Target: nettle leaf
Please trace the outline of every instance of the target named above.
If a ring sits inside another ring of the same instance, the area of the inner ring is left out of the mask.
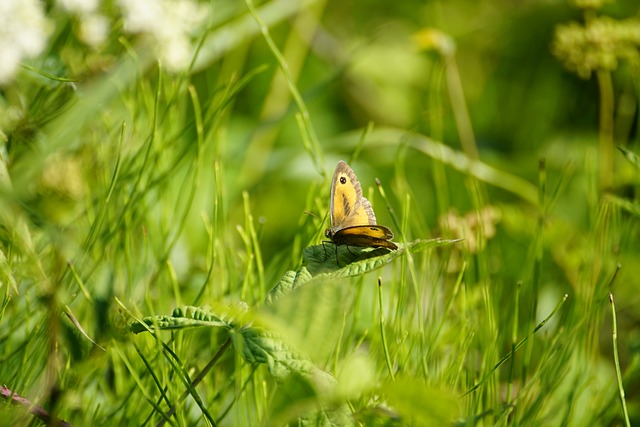
[[[383,258],[391,253],[390,250],[383,248],[373,248],[351,247],[345,245],[337,246],[332,243],[325,243],[305,248],[303,252],[303,265],[305,265],[312,276],[334,272],[350,265],[355,262],[375,258]],[[381,265],[386,263],[382,261]]]
[[[331,359],[333,353],[340,340],[345,314],[349,312],[355,296],[352,288],[344,285],[341,280],[316,280],[279,299],[272,304],[265,304],[256,314],[262,324],[270,330],[275,330],[291,345],[297,349],[301,349],[304,355],[308,357],[313,361],[321,364]]]
[[[616,147],[622,152],[626,159],[630,161],[636,168],[640,169],[640,156],[634,152],[623,147],[619,146]]]
[[[311,275],[306,267],[302,267],[296,271],[288,270],[280,280],[269,292],[266,298],[266,303],[271,304],[283,296],[288,294],[302,285],[312,278]]]
[[[235,321],[247,311],[247,305],[243,303],[234,306],[224,306],[213,308],[209,306],[196,307],[194,306],[187,306],[176,308],[171,315],[162,315],[145,317],[141,322],[135,322],[130,325],[130,330],[135,333],[143,332],[150,329],[169,330],[183,329],[191,327],[200,327],[204,326],[230,329],[234,327]]]
[[[248,364],[265,364],[269,372],[280,385],[281,397],[273,400],[275,419],[284,423],[297,417],[299,425],[327,425],[344,426],[354,424],[348,407],[341,403],[336,405],[336,396],[344,394],[346,390],[340,390],[334,377],[314,364],[312,360],[296,350],[294,334],[317,337],[322,335],[309,327],[317,325],[327,327],[326,319],[340,320],[346,299],[340,291],[345,287],[331,288],[332,284],[337,285],[331,279],[361,275],[381,267],[408,252],[415,253],[457,242],[453,240],[434,239],[430,240],[419,240],[406,244],[399,244],[398,250],[337,246],[330,244],[311,246],[303,251],[303,266],[296,271],[288,271],[270,292],[267,298],[268,310],[262,314],[272,315],[270,319],[295,318],[301,327],[293,331],[278,330],[275,323],[265,327],[255,316],[250,314],[245,304],[240,307],[198,307],[188,306],[176,308],[170,316],[151,316],[131,325],[131,330],[136,333],[148,330],[172,330],[206,326],[228,330],[235,350]],[[301,289],[311,291],[297,295],[295,299],[283,298],[310,281],[319,285]],[[449,414],[448,410],[432,418],[444,419]],[[409,403],[406,408],[397,405],[400,412],[411,409]],[[334,337],[323,336],[325,341],[332,342]],[[422,414],[417,419],[430,419]],[[316,352],[322,353],[321,348],[315,348]],[[337,326],[329,330],[340,330]],[[288,313],[284,317],[277,314]]]
[[[433,248],[446,245],[460,241],[459,239],[455,240],[436,239],[424,240],[419,239],[406,244],[397,243],[399,249],[393,251],[383,248],[368,248],[352,247],[344,245],[336,246],[331,243],[327,243],[306,248],[303,253],[303,262],[312,276],[348,277],[361,275],[379,268],[404,255],[405,252],[415,253],[424,251]]]
[[[266,364],[270,373],[277,381],[284,381],[289,375],[294,374],[313,379],[316,386],[325,387],[336,382],[333,376],[321,370],[284,341],[280,334],[255,326],[236,329],[231,336],[235,347],[240,353],[247,363],[259,363]]]
[[[355,425],[349,409],[342,401],[338,402],[331,398],[336,388],[336,379],[330,374],[322,370],[296,350],[279,334],[256,326],[234,330],[231,335],[234,346],[248,364],[266,364],[269,371],[279,385],[273,400],[271,410],[272,416],[271,425],[281,425],[294,420],[297,426],[348,426]]]
[[[462,239],[455,239],[449,240],[443,239],[419,240],[405,244],[397,243],[399,249],[393,251],[383,248],[368,248],[354,247],[343,245],[337,246],[332,243],[325,243],[305,248],[303,252],[303,266],[296,271],[287,271],[277,284],[269,292],[266,299],[267,304],[271,304],[304,284],[313,278],[319,277],[328,278],[339,278],[357,276],[377,269],[401,256],[406,252],[417,253],[433,248],[458,242]]]

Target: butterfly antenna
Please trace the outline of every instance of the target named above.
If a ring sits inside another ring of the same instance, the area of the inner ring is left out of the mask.
[[[304,211],[304,214],[311,216],[315,218],[320,221],[322,227],[326,222],[326,220],[321,218],[317,215],[312,212],[308,211]],[[324,241],[323,243],[323,248],[324,246]],[[321,230],[322,229],[318,230],[321,231]],[[325,251],[326,253],[326,248]]]
[[[322,221],[322,220],[319,216],[314,213],[310,211],[304,211],[304,214],[311,216]]]
[[[326,222],[326,221],[327,220],[323,219],[314,213],[309,211],[304,211],[304,214],[311,216],[315,218],[321,222],[323,225]]]

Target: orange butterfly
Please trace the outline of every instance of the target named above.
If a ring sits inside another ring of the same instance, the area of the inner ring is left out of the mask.
[[[335,170],[332,182],[330,207],[331,227],[325,231],[325,235],[336,245],[341,245],[378,248],[382,247],[392,250],[398,249],[397,245],[390,241],[393,237],[393,233],[387,227],[376,224],[376,218],[370,202],[363,196],[361,186],[353,170],[343,161],[339,161]]]

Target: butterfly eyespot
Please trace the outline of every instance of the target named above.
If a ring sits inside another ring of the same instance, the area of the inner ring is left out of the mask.
[[[344,177],[340,177],[340,183],[342,184],[346,184],[346,178]]]

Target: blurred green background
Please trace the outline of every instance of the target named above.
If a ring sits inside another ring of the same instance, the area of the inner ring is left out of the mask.
[[[638,102],[640,91],[640,6],[636,0],[602,1],[371,1],[256,1],[256,15],[251,15],[251,2],[211,0],[187,10],[191,24],[178,11],[179,2],[162,2],[166,20],[137,25],[155,9],[145,0],[138,11],[117,1],[103,1],[85,9],[70,1],[41,3],[48,36],[42,53],[24,58],[18,74],[0,86],[0,127],[3,142],[0,205],[0,288],[4,295],[0,334],[4,347],[0,381],[29,395],[55,383],[79,402],[85,399],[108,405],[95,397],[79,397],[88,370],[117,363],[98,356],[66,318],[75,318],[97,343],[126,343],[123,332],[129,318],[119,311],[115,298],[140,316],[166,313],[183,304],[246,302],[251,307],[261,305],[267,292],[285,272],[301,266],[303,248],[320,243],[326,225],[304,211],[328,220],[330,179],[338,159],[349,161],[376,210],[378,222],[394,229],[398,243],[437,237],[466,239],[461,245],[421,260],[422,285],[446,284],[434,300],[448,301],[461,266],[468,299],[446,329],[455,342],[458,322],[465,318],[480,328],[467,361],[494,345],[492,359],[477,364],[483,373],[511,349],[511,328],[524,337],[567,293],[570,297],[542,342],[561,340],[579,356],[558,359],[583,376],[585,393],[576,398],[565,382],[561,392],[546,390],[568,425],[620,425],[624,419],[617,400],[608,292],[613,291],[617,302],[620,353],[627,401],[633,421],[640,419],[638,272],[640,268],[639,162],[615,147],[638,153]],[[188,42],[187,62],[178,68],[163,53],[171,27]],[[104,39],[92,44],[82,37],[88,22],[97,15],[105,19]],[[463,393],[475,382],[438,379],[433,384]],[[468,402],[460,417],[472,424],[480,420],[481,404]],[[557,418],[505,418],[486,422],[534,424]],[[502,402],[506,372],[501,372],[491,403]],[[439,304],[411,293],[407,305]],[[534,353],[532,365],[545,367],[547,353]],[[24,360],[35,353],[31,369],[24,370]],[[515,297],[524,303],[520,312],[512,310]],[[39,324],[59,325],[46,332],[33,326]],[[374,188],[378,177],[388,199]],[[51,354],[80,365],[68,367]]]

